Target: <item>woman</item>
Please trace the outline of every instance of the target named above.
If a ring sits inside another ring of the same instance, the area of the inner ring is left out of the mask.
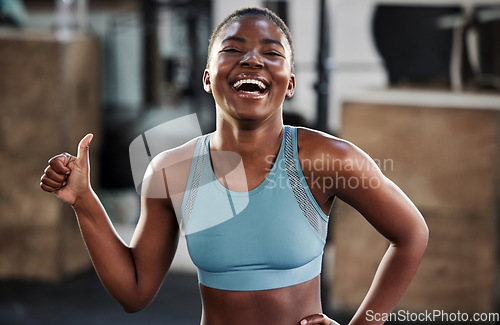
[[[336,196],[356,208],[391,244],[381,263],[366,297],[350,324],[367,324],[367,313],[391,313],[415,274],[427,244],[428,229],[420,213],[405,195],[383,174],[366,154],[349,142],[309,129],[283,126],[282,107],[284,99],[293,95],[295,88],[292,39],[286,26],[275,14],[265,9],[249,8],[234,12],[217,27],[210,41],[207,66],[203,76],[204,89],[213,95],[217,110],[217,125],[214,133],[193,140],[180,147],[160,154],[150,166],[143,188],[140,220],[129,248],[120,240],[90,184],[88,150],[92,135],[85,136],[79,144],[77,157],[62,155],[52,158],[41,180],[41,187],[73,206],[82,234],[95,268],[103,284],[129,313],[144,309],[156,295],[174,256],[181,227],[185,232],[190,254],[198,269],[203,309],[201,324],[337,324],[322,313],[319,276],[328,216]],[[228,163],[224,152],[236,153],[240,164]],[[359,182],[339,182],[352,179]]]

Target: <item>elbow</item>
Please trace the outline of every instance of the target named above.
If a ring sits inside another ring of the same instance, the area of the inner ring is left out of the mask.
[[[429,238],[429,229],[425,221],[422,221],[416,228],[413,232],[412,236],[410,236],[411,240],[409,241],[409,245],[414,252],[422,258],[424,254],[428,244]]]
[[[125,304],[123,303],[121,304],[123,309],[126,313],[136,313],[141,311],[147,307],[147,305],[133,304]]]
[[[427,225],[425,225],[425,246],[427,246],[429,240],[430,232],[429,234],[429,229]]]
[[[429,228],[425,221],[423,221],[419,228],[419,242],[425,252],[429,239]]]
[[[419,259],[423,257],[428,244],[429,238],[429,229],[423,218],[422,221],[417,224],[410,227],[408,231],[397,238],[398,239],[391,240],[393,246],[400,248]]]
[[[149,305],[150,301],[151,300],[145,299],[133,299],[135,300],[124,301],[120,301],[120,303],[123,309],[126,313],[135,313],[139,312],[143,310]]]

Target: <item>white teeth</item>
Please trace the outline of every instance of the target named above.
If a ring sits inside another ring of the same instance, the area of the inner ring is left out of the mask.
[[[242,85],[246,83],[249,84],[254,84],[259,86],[259,88],[264,89],[266,89],[267,88],[265,84],[262,82],[258,80],[252,79],[243,79],[234,83],[233,87],[235,88],[239,88]]]

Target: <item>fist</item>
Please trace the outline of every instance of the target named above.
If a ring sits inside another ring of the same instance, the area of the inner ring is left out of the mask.
[[[54,194],[63,201],[73,205],[80,196],[91,191],[90,180],[90,167],[88,149],[93,136],[92,134],[87,134],[79,143],[76,157],[66,153],[61,154],[53,157],[48,161],[48,165],[42,174],[40,185],[43,190]]]

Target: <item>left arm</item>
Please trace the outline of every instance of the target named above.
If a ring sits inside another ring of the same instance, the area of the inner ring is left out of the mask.
[[[418,268],[428,242],[428,228],[421,214],[410,200],[394,183],[384,176],[376,164],[363,152],[351,144],[345,157],[355,162],[353,166],[367,166],[353,170],[345,168],[339,172],[345,177],[366,178],[372,186],[360,186],[356,188],[345,187],[337,189],[335,194],[341,199],[356,209],[386,238],[390,241],[390,245],[378,268],[367,295],[349,324],[380,324],[384,322],[369,322],[366,318],[368,310],[374,313],[390,313],[397,304],[412,280]]]
[[[329,194],[337,196],[360,212],[369,223],[390,241],[390,245],[380,264],[367,294],[354,316],[349,324],[383,324],[383,322],[367,321],[367,312],[378,313],[388,313],[392,312],[412,280],[417,270],[427,245],[428,237],[428,228],[422,216],[415,206],[408,198],[394,183],[384,176],[373,160],[357,147],[345,141],[334,139],[329,139],[326,148],[334,151],[336,157],[340,157],[332,171],[325,171],[324,177],[342,177],[346,179],[357,178],[359,186],[353,187],[345,186],[333,189]],[[318,322],[308,322],[305,324],[330,324],[329,319]],[[326,146],[321,146],[323,151]]]

